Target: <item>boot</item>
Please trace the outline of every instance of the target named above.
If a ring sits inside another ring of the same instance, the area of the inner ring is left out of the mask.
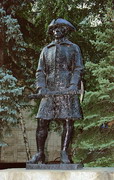
[[[41,164],[45,163],[45,157],[44,150],[45,142],[47,137],[48,131],[49,122],[46,120],[44,120],[40,119],[39,121],[38,119],[38,124],[36,132],[36,136],[37,150],[38,153],[37,153],[26,163],[31,164]]]
[[[27,164],[44,164],[45,162],[45,154],[43,153],[39,153],[41,152],[37,153],[34,155],[33,156],[28,162],[27,160]]]
[[[69,157],[67,152],[70,142],[72,136],[73,128],[73,121],[67,120],[64,122],[63,128],[62,141],[61,145],[62,143],[61,150],[61,163],[66,164],[72,163],[71,162],[71,161]]]
[[[71,162],[66,151],[61,151],[61,163],[64,164],[70,164]]]

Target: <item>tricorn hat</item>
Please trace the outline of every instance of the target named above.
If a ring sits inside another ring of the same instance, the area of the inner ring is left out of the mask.
[[[60,18],[56,19],[53,19],[51,23],[49,24],[48,29],[48,33],[51,34],[52,34],[53,29],[57,27],[57,26],[61,27],[62,26],[67,27],[69,31],[75,31],[76,29],[70,22],[64,19]]]

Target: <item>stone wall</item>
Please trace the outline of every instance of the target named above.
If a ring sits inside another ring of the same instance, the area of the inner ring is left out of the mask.
[[[5,142],[9,145],[2,148],[1,159],[2,162],[26,162],[27,160],[26,152],[25,148],[25,144],[24,143],[22,131],[20,127],[14,127],[16,128],[12,128],[12,136],[6,137],[4,138]],[[60,157],[60,141],[61,143],[60,137],[57,133],[53,132],[49,132],[48,137],[46,143],[46,147],[45,152],[46,150],[47,160],[49,161],[53,161],[57,158]],[[31,119],[29,116],[29,112],[27,111],[23,111],[25,112],[22,112],[24,120],[25,120],[26,124],[27,135],[29,142],[29,144],[31,152],[32,155],[36,153],[36,144],[35,135],[37,123],[35,117]]]

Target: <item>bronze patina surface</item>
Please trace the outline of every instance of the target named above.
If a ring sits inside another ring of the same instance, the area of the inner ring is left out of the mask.
[[[67,151],[72,137],[73,132],[74,122],[78,119],[82,120],[82,112],[80,104],[78,95],[80,90],[80,85],[83,72],[83,63],[80,49],[78,45],[73,43],[66,38],[69,32],[75,31],[75,27],[71,23],[64,19],[59,18],[52,21],[49,26],[48,30],[49,34],[53,35],[54,39],[51,43],[44,47],[42,51],[40,56],[36,73],[36,85],[38,94],[32,96],[30,97],[37,98],[42,98],[37,115],[38,123],[36,132],[37,152],[32,158],[32,159],[27,162],[27,167],[31,167],[30,163],[31,164],[45,164],[45,159],[44,148],[46,139],[48,134],[48,130],[49,124],[52,120],[59,120],[63,122],[63,131],[61,145],[61,153],[60,157],[61,165],[56,165],[60,168],[65,166],[63,164],[70,164],[71,160],[68,155]],[[79,165],[71,165],[73,169]],[[34,165],[33,165],[35,167],[39,167]]]

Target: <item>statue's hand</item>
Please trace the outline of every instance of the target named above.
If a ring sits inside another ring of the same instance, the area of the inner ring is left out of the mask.
[[[38,94],[42,95],[43,96],[48,94],[49,90],[46,88],[41,88],[40,90],[39,88]]]
[[[72,85],[67,89],[68,91],[68,93],[74,95],[72,94],[76,94],[78,89],[77,90],[77,86],[73,85]]]

